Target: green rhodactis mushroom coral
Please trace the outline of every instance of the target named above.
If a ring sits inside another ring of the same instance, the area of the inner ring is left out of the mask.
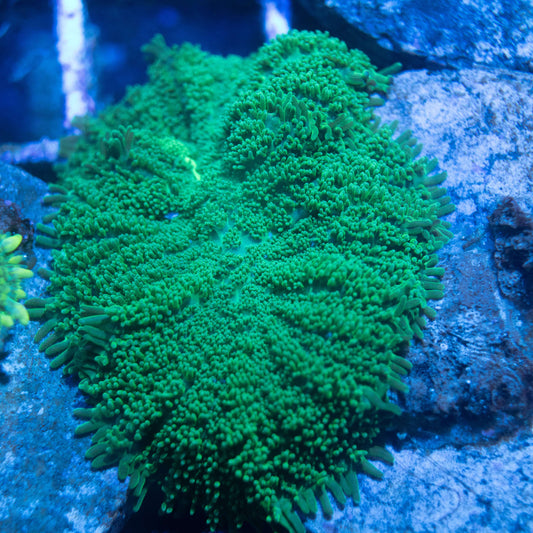
[[[348,496],[358,500],[357,471],[380,475],[367,458],[391,459],[386,452],[372,446],[385,418],[400,411],[388,398],[389,389],[406,391],[401,379],[411,365],[398,354],[413,336],[421,337],[426,318],[436,315],[430,303],[443,295],[436,251],[450,238],[449,226],[438,218],[454,210],[442,187],[445,174],[432,174],[437,162],[417,157],[420,147],[408,132],[394,138],[394,124],[381,127],[371,111],[392,81],[386,71],[377,72],[364,54],[323,33],[292,32],[273,41],[248,58],[212,56],[191,45],[168,48],[159,36],[143,49],[152,61],[148,84],[130,89],[123,102],[83,125],[85,136],[63,171],[63,181],[46,200],[60,207],[50,225],[41,225],[40,243],[55,248],[49,289],[51,298],[32,302],[32,315],[47,319],[36,337],[52,364],[78,377],[89,406],[74,413],[84,421],[75,433],[93,437],[86,455],[96,469],[117,465],[120,479],[128,478],[138,508],[150,484],[159,483],[164,493],[163,512],[189,507],[204,512],[210,527],[238,527],[245,521],[270,525],[275,531],[303,531],[302,518],[316,513],[318,500],[327,516],[332,512],[327,492],[343,504]]]
[[[0,351],[2,348],[4,339],[8,329],[12,327],[16,321],[25,326],[29,321],[29,316],[25,306],[18,301],[26,296],[21,287],[22,280],[33,276],[32,272],[22,266],[23,256],[14,253],[22,241],[22,236],[17,234],[9,236],[4,234],[0,234]]]

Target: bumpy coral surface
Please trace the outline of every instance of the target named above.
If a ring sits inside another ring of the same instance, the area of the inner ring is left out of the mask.
[[[8,329],[18,322],[25,326],[29,321],[29,315],[23,304],[18,301],[26,296],[21,287],[22,280],[33,276],[32,272],[22,266],[23,256],[14,253],[22,241],[22,235],[14,235],[10,236],[0,234],[0,350],[2,347],[3,341]]]
[[[205,512],[210,527],[239,527],[243,522],[270,523],[274,530],[303,531],[302,518],[317,511],[317,501],[331,514],[327,491],[342,504],[348,496],[358,500],[357,471],[380,475],[368,458],[390,459],[384,450],[372,446],[384,419],[400,412],[388,398],[389,389],[406,391],[401,379],[411,365],[398,354],[413,336],[421,337],[426,317],[435,317],[430,301],[443,297],[436,252],[451,236],[440,217],[454,210],[440,185],[445,174],[434,175],[435,162],[417,156],[421,148],[408,132],[395,137],[393,124],[380,127],[371,112],[391,81],[387,72],[376,72],[365,55],[322,33],[293,32],[270,43],[249,58],[215,57],[189,45],[169,49],[159,37],[143,49],[152,61],[149,84],[131,89],[122,104],[109,109],[99,120],[84,123],[85,138],[64,170],[62,187],[55,187],[47,201],[58,205],[58,212],[50,225],[41,225],[40,243],[55,248],[49,300],[33,301],[31,314],[46,319],[36,339],[56,367],[78,376],[90,407],[75,412],[83,420],[76,434],[94,434],[86,455],[96,469],[117,465],[119,478],[127,479],[139,506],[149,485],[158,483],[166,496],[161,508],[168,513],[187,505]]]

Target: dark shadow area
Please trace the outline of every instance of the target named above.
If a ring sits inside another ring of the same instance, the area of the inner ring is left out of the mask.
[[[146,82],[146,66],[140,48],[159,32],[163,35],[168,45],[190,42],[211,53],[225,55],[232,54],[247,55],[258,48],[263,42],[261,11],[258,3],[242,0],[227,2],[208,0],[168,2],[130,1],[123,0],[115,2],[91,2],[89,8],[89,18],[94,27],[95,35],[94,67],[97,83],[95,89],[100,107],[122,99],[126,86]]]
[[[119,533],[206,533],[210,529],[206,526],[205,517],[200,511],[191,517],[186,508],[172,516],[163,516],[158,512],[163,498],[163,494],[161,490],[154,486],[147,494],[140,509],[137,513],[129,513],[129,517]],[[259,533],[249,526],[244,525],[239,533]],[[222,530],[218,533],[224,533]]]
[[[55,183],[57,180],[57,174],[54,169],[54,165],[52,163],[44,161],[39,162],[27,162],[16,166],[47,183]]]
[[[293,27],[297,29],[314,29],[326,31],[347,43],[350,48],[356,48],[364,52],[378,68],[384,68],[396,62],[401,62],[404,70],[426,69],[431,70],[441,70],[442,66],[423,57],[399,51],[389,50],[379,45],[377,40],[355,28],[333,10],[325,9],[323,18],[319,19],[311,14],[297,2],[293,3]]]

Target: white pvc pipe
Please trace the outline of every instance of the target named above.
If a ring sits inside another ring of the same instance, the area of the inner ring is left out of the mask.
[[[266,38],[270,40],[274,38],[278,35],[287,33],[290,28],[290,0],[262,0],[264,15],[264,30]]]
[[[85,32],[85,12],[83,0],[56,0],[55,7],[58,58],[62,71],[62,88],[65,100],[65,113],[64,124],[66,128],[71,128],[73,118],[77,116],[84,116],[91,113],[94,109],[94,103],[89,94],[89,89],[91,82],[91,63],[87,48],[87,42]]]

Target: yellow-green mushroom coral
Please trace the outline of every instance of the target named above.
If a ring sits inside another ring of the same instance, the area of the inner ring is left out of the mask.
[[[17,234],[9,236],[4,234],[0,234],[0,341],[8,330],[17,322],[25,326],[29,321],[29,316],[27,311],[23,304],[18,301],[27,296],[22,288],[22,280],[33,276],[32,272],[23,266],[22,267],[23,256],[15,253],[17,249],[22,241],[22,236]]]

